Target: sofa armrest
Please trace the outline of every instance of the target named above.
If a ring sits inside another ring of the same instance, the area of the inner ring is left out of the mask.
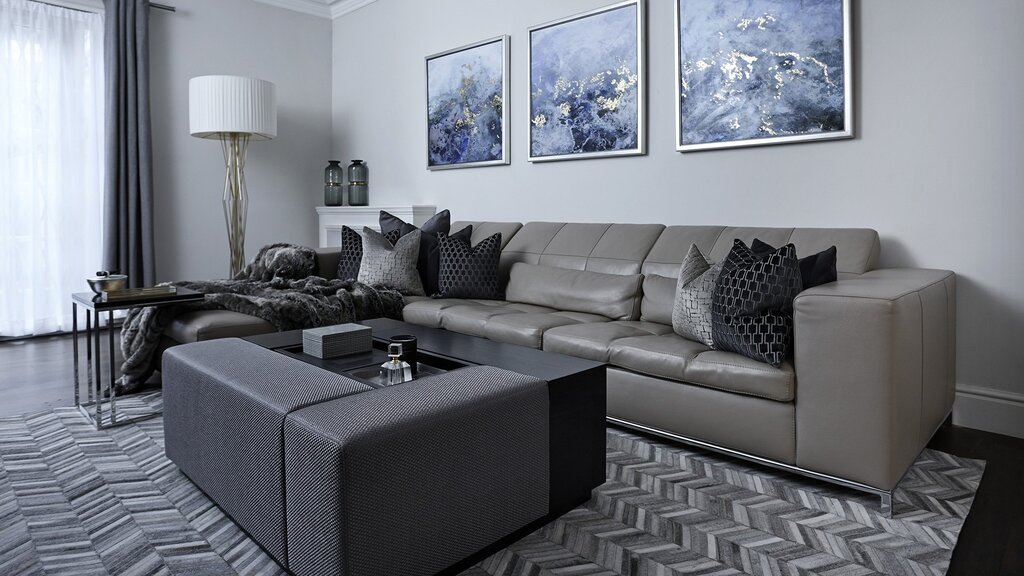
[[[794,335],[795,339],[797,463],[800,467],[856,481],[885,490],[892,490],[949,412],[954,398],[955,370],[955,275],[951,271],[918,269],[880,269],[801,292],[794,301]]]
[[[324,278],[331,279],[337,277],[337,271],[341,255],[341,248],[331,247],[333,248],[322,248],[316,249],[318,263],[319,275]]]

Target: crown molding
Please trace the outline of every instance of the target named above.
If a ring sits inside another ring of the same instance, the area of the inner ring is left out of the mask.
[[[323,18],[334,19],[359,9],[372,3],[377,0],[254,0],[258,2]]]
[[[332,19],[334,19],[357,10],[371,4],[378,0],[332,0],[330,7],[330,15]]]

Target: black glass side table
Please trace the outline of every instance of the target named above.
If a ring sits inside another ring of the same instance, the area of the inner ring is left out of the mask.
[[[73,327],[73,339],[74,401],[80,412],[100,430],[158,416],[159,412],[118,419],[116,403],[115,370],[115,342],[113,320],[114,312],[133,308],[151,306],[163,306],[204,300],[205,294],[192,290],[179,288],[172,294],[149,296],[111,301],[103,301],[102,297],[90,292],[72,293]],[[86,379],[87,385],[86,402],[82,402],[80,391],[80,355],[78,337],[78,306],[86,308]],[[102,337],[101,316],[105,311],[107,315],[106,327],[109,357],[107,378],[102,375],[101,349]],[[109,404],[108,416],[104,416],[104,402]]]

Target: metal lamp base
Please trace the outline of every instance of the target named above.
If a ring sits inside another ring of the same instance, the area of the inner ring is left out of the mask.
[[[245,251],[244,244],[247,215],[248,197],[244,174],[244,167],[250,135],[246,133],[226,133],[221,140],[226,168],[226,174],[223,198],[223,205],[230,255],[230,278],[236,277],[245,267]]]

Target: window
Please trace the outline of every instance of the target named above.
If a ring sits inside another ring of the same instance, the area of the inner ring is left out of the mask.
[[[89,289],[84,280],[101,265],[103,196],[103,15],[57,7],[27,0],[0,0],[0,336],[18,336],[71,330],[70,293]]]

